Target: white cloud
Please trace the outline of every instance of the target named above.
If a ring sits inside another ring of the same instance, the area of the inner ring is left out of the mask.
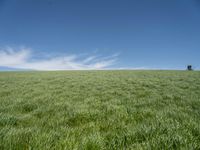
[[[83,62],[86,63],[88,63],[94,60],[95,60],[96,56],[89,56],[91,57],[87,57],[86,60],[85,58]]]
[[[111,66],[115,64],[117,60],[118,54],[115,54],[111,56],[102,57],[94,56],[88,56],[84,58],[82,58],[77,55],[71,55],[59,56],[47,58],[44,55],[43,59],[35,59],[33,53],[30,49],[24,49],[24,48],[17,51],[12,49],[13,48],[8,48],[4,49],[0,49],[0,66],[14,68],[21,69],[42,70],[77,70],[102,69],[106,69]]]
[[[22,64],[26,62],[30,55],[30,51],[27,49],[21,49],[21,50],[17,52],[10,48],[5,49],[7,50],[0,50],[0,66],[8,66],[10,67]]]

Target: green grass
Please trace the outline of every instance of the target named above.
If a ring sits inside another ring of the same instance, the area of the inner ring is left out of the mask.
[[[93,150],[98,149],[154,149],[200,149],[200,72],[190,71],[117,71],[60,71],[56,72],[0,72],[0,149],[31,149],[40,150],[49,149],[89,149]]]

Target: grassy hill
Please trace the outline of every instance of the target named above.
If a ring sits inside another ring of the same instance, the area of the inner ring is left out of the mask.
[[[98,149],[196,149],[200,149],[200,72],[176,71],[63,71],[57,72],[0,72],[0,149],[80,149],[89,149],[93,150]]]

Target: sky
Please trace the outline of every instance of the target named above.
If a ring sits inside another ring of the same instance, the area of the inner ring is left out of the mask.
[[[74,70],[97,69],[186,69],[187,65],[191,64],[196,70],[200,70],[200,0],[72,0],[0,0],[0,70]]]

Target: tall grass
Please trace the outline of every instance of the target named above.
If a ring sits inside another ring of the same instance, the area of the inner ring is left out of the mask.
[[[0,149],[61,149],[89,149],[93,150],[98,149],[191,149],[200,149],[200,72],[174,71],[62,71],[58,72],[4,72],[0,73]]]

